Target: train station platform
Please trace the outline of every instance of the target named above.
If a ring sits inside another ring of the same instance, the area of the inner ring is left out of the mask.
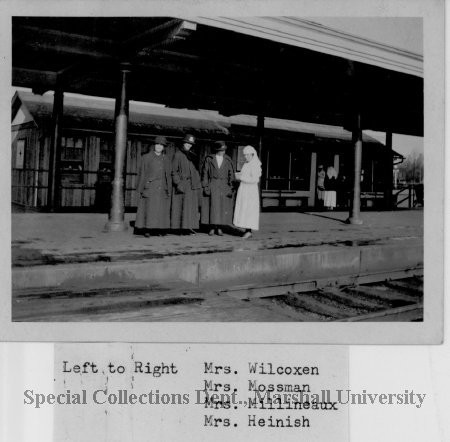
[[[423,267],[423,210],[412,210],[385,212],[365,212],[361,214],[364,224],[359,226],[345,224],[349,212],[262,213],[260,230],[250,239],[243,240],[235,230],[229,229],[224,236],[211,236],[201,232],[189,237],[172,234],[147,238],[133,234],[132,222],[136,214],[125,214],[130,227],[127,232],[107,233],[102,231],[107,219],[106,214],[66,213],[12,213],[12,280],[13,290],[50,287],[64,287],[90,288],[97,286],[115,286],[148,283],[157,284],[174,282],[191,287],[204,286],[245,287],[339,277],[343,275],[358,275]]]

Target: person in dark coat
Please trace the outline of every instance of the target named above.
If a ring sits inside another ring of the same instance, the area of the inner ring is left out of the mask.
[[[232,224],[233,208],[233,192],[234,170],[231,158],[225,154],[226,148],[226,144],[222,141],[217,141],[214,146],[215,153],[207,156],[203,164],[201,177],[202,181],[203,194],[201,216],[201,223],[209,226],[209,235],[224,235],[220,226]]]
[[[155,140],[155,144],[150,152],[142,156],[141,162],[138,175],[137,186],[138,199],[137,210],[135,225],[136,229],[145,231],[145,236],[148,237],[153,233],[163,233],[163,229],[170,229],[170,199],[172,187],[171,182],[171,162],[164,152],[167,142],[165,137],[158,136]]]
[[[190,151],[195,142],[195,138],[191,135],[186,135],[183,140],[181,148],[175,152],[172,163],[172,183],[173,181],[171,212],[171,228],[181,230],[182,233],[195,234],[194,229],[199,229],[199,214],[201,186],[200,176],[195,164],[196,162],[196,155]]]

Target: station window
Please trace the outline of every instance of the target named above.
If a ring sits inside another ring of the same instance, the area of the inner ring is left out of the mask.
[[[113,146],[113,142],[107,139],[101,138],[100,141],[100,163],[111,164],[113,163],[113,155],[114,151]]]
[[[107,182],[108,183],[112,181],[113,177],[113,170],[114,152],[113,141],[110,139],[100,138],[100,153],[99,157],[98,178],[98,182],[101,183]]]
[[[268,169],[267,190],[309,190],[310,184],[311,162],[311,152],[305,150],[297,145],[293,144],[279,149],[273,148],[269,151],[268,160]]]
[[[371,158],[363,157],[362,161],[361,170],[361,192],[374,192],[373,173],[373,162]]]
[[[82,184],[84,181],[84,151],[85,151],[83,138],[69,137],[61,137],[61,176],[63,184]]]
[[[373,191],[377,192],[381,192],[385,190],[387,177],[387,172],[388,168],[386,166],[386,162],[384,162],[380,159],[374,159],[372,164],[373,166]]]
[[[310,186],[311,162],[311,152],[300,148],[295,150],[291,151],[291,159],[290,190],[298,190],[305,191],[309,190]]]
[[[289,177],[290,169],[289,171],[290,151],[287,149],[276,149],[272,148],[269,152],[268,165],[267,190],[287,190],[289,187]]]

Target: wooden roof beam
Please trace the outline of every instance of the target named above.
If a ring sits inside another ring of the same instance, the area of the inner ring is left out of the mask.
[[[148,30],[138,35],[132,37],[122,43],[121,48],[121,53],[136,56],[148,55],[155,48],[172,43],[178,40],[187,38],[190,34],[196,30],[196,24],[185,20],[171,19],[164,23]]]
[[[245,65],[237,63],[224,61],[222,58],[214,59],[194,54],[190,54],[173,51],[160,48],[162,49],[155,49],[153,53],[154,55],[163,57],[162,62],[166,58],[175,62],[178,60],[182,60],[183,62],[195,64],[201,63],[202,67],[207,66],[211,68],[244,71],[246,71],[252,74],[259,74],[263,72],[263,68],[261,67],[249,65]]]
[[[52,89],[56,86],[57,78],[57,72],[29,69],[25,68],[13,67],[12,70],[12,85],[14,86],[21,87],[19,86],[38,88],[41,90],[43,88],[46,90]]]
[[[46,51],[76,55],[81,55],[96,58],[116,58],[118,53],[118,47],[117,43],[111,40],[87,36],[50,29],[44,29],[34,26],[18,25],[13,28],[13,46],[20,46],[20,49],[24,48],[41,52]],[[13,49],[18,51],[18,48]]]

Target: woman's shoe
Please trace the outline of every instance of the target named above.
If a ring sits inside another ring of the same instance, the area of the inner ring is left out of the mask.
[[[209,236],[213,236],[214,234],[214,229],[211,229],[208,234]]]
[[[219,236],[223,236],[224,235],[222,230],[219,228],[217,230],[217,235]]]
[[[148,232],[147,231],[144,235],[144,237],[149,238],[151,237],[150,233]]]
[[[245,232],[243,236],[242,237],[243,239],[247,239],[251,237],[252,235],[252,233],[250,232]]]

